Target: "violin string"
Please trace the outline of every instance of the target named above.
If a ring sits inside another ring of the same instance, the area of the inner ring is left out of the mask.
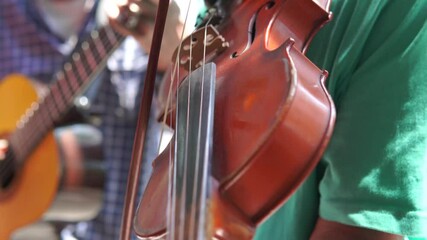
[[[189,97],[190,95],[191,88],[190,86],[192,81],[191,79],[191,75],[190,73],[189,82],[189,87],[188,92],[189,92],[188,96],[187,115],[187,119],[186,138],[187,136],[186,143],[186,152],[188,149],[188,138],[189,132],[188,134],[189,129],[190,107],[190,102],[191,98]],[[189,229],[188,233],[192,235],[188,236],[192,238],[189,240],[193,240],[194,235],[193,234],[192,230],[194,230],[193,226],[192,228],[192,224],[194,221],[193,211],[196,209],[193,206],[191,209],[188,217],[189,221]],[[192,68],[191,70],[192,60],[192,55],[193,37],[191,37],[190,46],[191,44],[190,51],[190,60],[189,71],[191,74]],[[192,194],[194,194],[194,192],[197,176],[193,174],[194,179],[193,180],[193,189]],[[198,162],[196,157],[196,166],[194,166],[195,170],[197,170],[197,168]],[[185,160],[187,166],[187,160],[188,160],[186,155]],[[194,196],[192,195],[191,199],[194,200]],[[195,201],[191,202],[194,203],[194,202]]]
[[[174,180],[177,175],[176,168],[177,164],[176,160],[177,152],[177,138],[175,135],[174,140],[174,152],[172,155],[172,148],[169,148],[170,171],[168,188],[170,188],[168,202],[168,210],[169,232],[168,236],[170,240],[175,234],[175,216],[174,212],[176,207],[176,181]],[[168,95],[167,105],[166,109],[169,109],[169,106],[172,100],[171,95],[173,85],[175,81],[179,76],[179,64],[177,64],[179,53],[181,46],[181,44],[178,51],[177,59],[175,61],[173,72],[171,78],[172,78],[170,87]],[[175,119],[175,122],[170,123],[176,131],[176,127],[179,119]],[[170,114],[171,121],[173,121],[173,115],[172,117],[173,111],[164,115],[164,125],[166,121],[165,115]],[[178,102],[179,98],[176,90],[176,102]],[[179,105],[176,103],[176,107]],[[177,75],[174,74],[178,73]]]
[[[179,240],[184,240],[185,234],[185,223],[186,215],[185,217],[186,212],[184,211],[187,199],[187,192],[188,170],[188,155],[189,143],[188,145],[189,137],[189,131],[190,123],[189,125],[190,117],[191,95],[191,90],[192,80],[191,76],[192,68],[193,44],[192,40],[193,33],[190,34],[189,60],[188,77],[187,98],[186,121],[185,134],[184,153],[184,157],[183,162],[184,166],[183,179],[183,186],[180,203],[181,204],[180,209],[180,216],[179,214],[180,225]]]
[[[208,20],[205,26],[204,32],[203,47],[203,58],[201,66],[202,67],[202,71],[201,92],[199,110],[199,114],[198,118],[199,118],[197,142],[196,159],[198,160],[200,157],[201,140],[202,118],[202,112],[204,101],[204,93],[205,73],[206,59],[207,37],[207,27],[210,23],[212,19],[212,15]],[[202,181],[202,183],[197,183],[195,180],[193,184],[192,202],[195,203],[197,200],[197,196],[201,199],[203,193],[205,189],[204,186],[205,181]],[[195,227],[196,223],[195,224],[197,209],[192,207],[191,212],[189,228],[191,230],[188,232],[192,233],[195,231]],[[207,172],[206,173],[208,163],[204,163],[203,168],[203,172],[201,173],[197,170],[196,174],[195,179],[199,179],[199,175],[206,176]],[[197,190],[197,184],[202,184],[201,190],[198,196]],[[199,168],[200,161],[196,161],[195,169],[198,170]],[[198,236],[196,233],[196,237]],[[202,237],[204,236],[199,236]]]
[[[172,154],[172,149],[173,148],[169,147],[169,160],[170,162],[169,167],[168,192],[167,215],[167,224],[169,233],[167,235],[167,239],[173,239],[175,235],[175,224],[176,218],[175,214],[176,204],[176,181],[173,180],[177,176],[176,169],[176,155],[177,147],[174,148],[174,154]],[[191,4],[191,0],[190,0],[187,6],[187,11],[181,33],[180,39],[180,43],[178,47],[178,52],[174,61],[173,65],[173,69],[171,75],[171,79],[167,97],[166,101],[165,112],[163,116],[162,125],[166,127],[166,120],[168,115],[174,113],[172,112],[167,113],[172,101],[172,93],[173,87],[175,80],[179,78],[179,62],[180,54],[182,46],[182,41],[187,26],[189,11]],[[176,86],[176,109],[178,109],[178,87]],[[162,128],[160,140],[159,145],[159,150],[163,132],[164,128]],[[174,137],[174,145],[177,146],[177,137]],[[177,118],[175,122],[170,124],[177,126],[178,122]],[[176,82],[177,86],[178,86],[178,80]],[[170,119],[174,119],[171,116]],[[176,132],[176,127],[174,128]]]
[[[167,234],[167,239],[171,239],[171,235],[174,231],[173,224],[172,216],[173,218],[172,209],[173,209],[172,202],[174,191],[173,191],[175,183],[175,181],[173,181],[173,176],[177,176],[174,170],[174,160],[171,147],[169,147],[168,155],[169,155],[169,165],[168,186],[168,193],[167,214],[166,212],[167,218],[167,224],[169,231],[168,236]],[[176,146],[176,138],[173,138],[174,143]]]
[[[169,194],[167,208],[167,219],[168,223],[167,225],[169,229],[168,239],[172,239],[171,236],[174,236],[175,228],[175,217],[173,213],[175,208],[176,190],[176,181],[174,181],[176,174],[176,147],[172,155],[172,149],[170,146],[169,151],[169,173],[170,171],[168,182],[168,190]],[[166,112],[169,107],[171,99],[172,86],[175,80],[175,74],[177,70],[178,66],[175,60],[175,64],[171,78],[171,83],[168,95],[168,99],[166,105]],[[169,113],[171,116],[174,112],[164,113],[163,124],[166,124],[166,117]],[[177,118],[175,122],[170,122],[171,126],[177,126]],[[173,139],[175,147],[177,144],[177,140],[176,135]],[[178,101],[178,95],[176,95],[176,101]],[[173,119],[172,115],[169,119]],[[176,127],[172,127],[175,129],[176,131]]]

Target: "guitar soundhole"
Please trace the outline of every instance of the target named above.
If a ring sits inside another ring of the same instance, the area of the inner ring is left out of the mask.
[[[0,191],[7,189],[11,184],[12,183],[15,176],[16,171],[13,152],[9,149],[6,154],[5,158],[2,160],[0,160]]]

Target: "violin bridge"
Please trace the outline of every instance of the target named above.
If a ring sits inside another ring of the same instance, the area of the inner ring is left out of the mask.
[[[208,25],[202,28],[201,28],[194,32],[181,42],[181,43],[175,51],[172,58],[173,62],[177,61],[181,67],[190,71],[202,66],[204,62],[207,62],[214,57],[221,53],[228,48],[229,44],[222,35],[220,35],[218,31],[213,25]],[[179,53],[179,58],[176,57]]]

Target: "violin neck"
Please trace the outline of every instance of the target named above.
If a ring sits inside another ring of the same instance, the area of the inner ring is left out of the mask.
[[[179,239],[194,240],[211,239],[213,235],[213,230],[209,229],[210,222],[209,205],[211,194],[211,169],[213,130],[214,97],[215,87],[214,88],[216,68],[214,63],[210,63],[199,68],[190,74],[184,81],[178,91],[177,109],[176,144],[175,158],[173,166],[171,197],[168,204],[169,214],[168,221],[168,239]]]

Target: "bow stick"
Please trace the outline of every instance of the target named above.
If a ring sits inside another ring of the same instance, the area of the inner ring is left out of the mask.
[[[150,111],[154,90],[157,69],[161,44],[168,10],[169,4],[169,0],[159,0],[155,23],[153,36],[150,50],[146,76],[145,78],[141,103],[138,115],[138,120],[136,129],[128,178],[126,192],[124,209],[122,219],[120,240],[129,240],[131,235],[131,225],[135,210],[135,200],[137,193],[139,179],[139,175],[142,163],[142,158]]]

